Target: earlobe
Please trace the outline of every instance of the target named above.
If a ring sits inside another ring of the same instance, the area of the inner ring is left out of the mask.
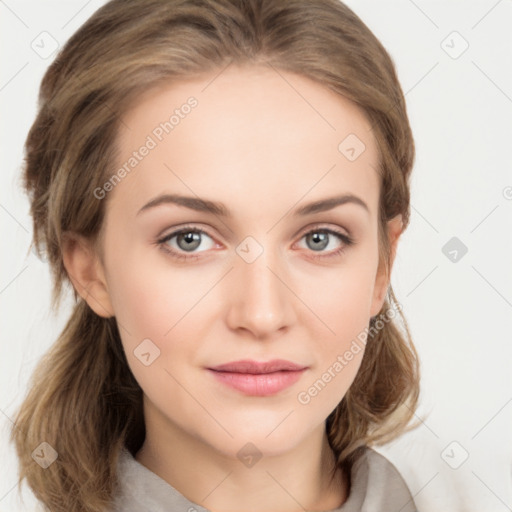
[[[66,271],[75,290],[88,304],[95,313],[102,317],[106,318],[114,316],[114,314],[102,266],[90,240],[85,239],[83,236],[67,232],[63,236],[62,253],[63,261]]]
[[[374,294],[370,314],[372,316],[378,315],[385,301],[386,295],[389,287],[391,270],[393,266],[396,254],[398,241],[403,229],[403,222],[402,215],[400,214],[388,221],[387,226],[390,246],[389,265],[389,275],[383,264],[379,266],[377,273],[374,289]]]

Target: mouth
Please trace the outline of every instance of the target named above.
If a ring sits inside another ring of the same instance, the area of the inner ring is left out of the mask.
[[[207,369],[216,380],[231,388],[250,396],[269,396],[274,395],[293,385],[297,382],[308,367],[284,360],[275,360],[264,362],[259,362],[247,360],[242,360],[224,364]]]

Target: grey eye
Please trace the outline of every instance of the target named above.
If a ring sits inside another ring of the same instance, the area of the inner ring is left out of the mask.
[[[305,236],[308,247],[314,250],[323,250],[328,245],[329,241],[329,236],[331,236],[330,233],[319,231],[309,233]]]
[[[184,232],[177,235],[176,234],[177,244],[179,248],[185,251],[192,251],[196,249],[200,245],[201,241],[201,233],[190,231]]]

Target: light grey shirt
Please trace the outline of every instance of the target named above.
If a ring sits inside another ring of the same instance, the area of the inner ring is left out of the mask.
[[[354,464],[351,473],[351,485],[348,497],[341,507],[329,512],[417,512],[416,506],[405,482],[393,464],[386,458],[371,448],[367,448],[364,454]],[[136,460],[125,447],[118,460],[118,473],[120,480],[120,491],[116,496],[113,512],[209,512],[205,508],[190,501],[164,480]]]

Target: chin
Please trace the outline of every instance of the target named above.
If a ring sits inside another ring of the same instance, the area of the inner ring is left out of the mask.
[[[279,421],[266,422],[266,421],[255,422],[250,425],[235,423],[225,426],[233,436],[232,438],[227,435],[220,434],[214,439],[210,439],[210,444],[212,444],[217,451],[231,458],[239,458],[252,452],[260,456],[270,457],[284,454],[294,449],[308,434],[304,429],[291,420],[288,425],[285,425],[288,420],[282,421],[286,414],[282,414]],[[271,423],[272,427],[267,426]]]

